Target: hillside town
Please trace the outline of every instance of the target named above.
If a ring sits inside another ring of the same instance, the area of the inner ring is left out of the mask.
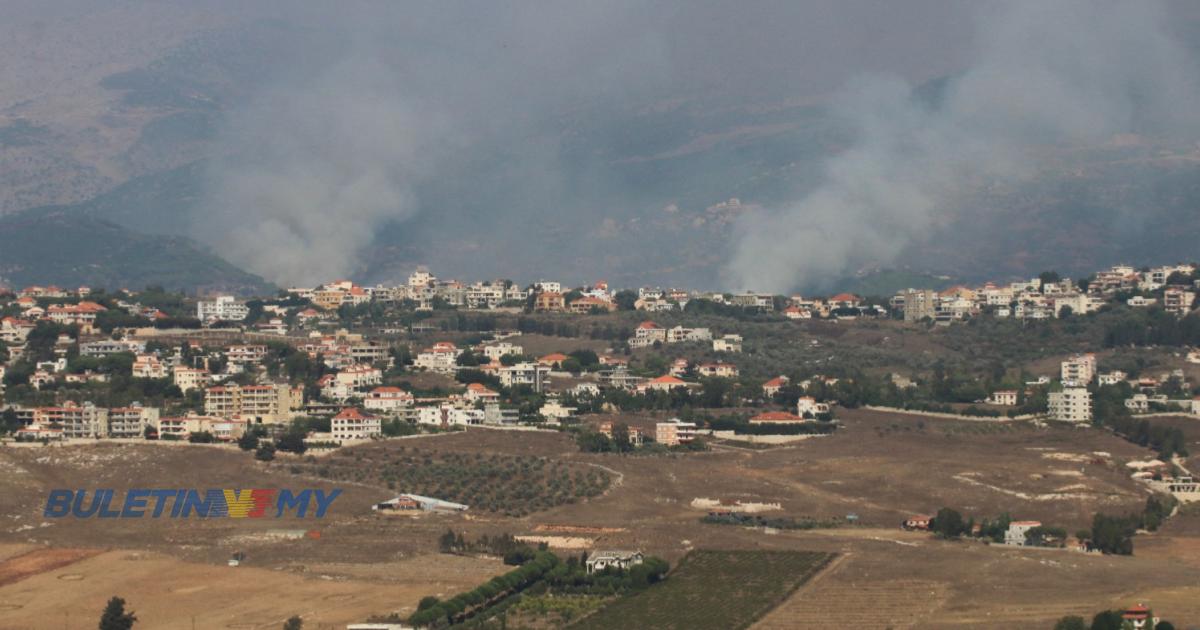
[[[732,294],[653,288],[613,290],[604,282],[572,289],[544,279],[522,289],[508,279],[470,283],[438,279],[422,267],[402,285],[363,287],[349,281],[283,291],[277,296],[243,301],[227,295],[193,300],[156,291],[94,292],[87,288],[27,287],[0,297],[0,348],[6,429],[18,439],[200,439],[233,442],[249,431],[275,432],[301,418],[314,420],[304,439],[324,444],[377,438],[417,429],[446,430],[467,425],[570,427],[584,414],[614,412],[664,400],[703,396],[725,382],[733,389],[731,405],[753,411],[747,423],[761,431],[773,426],[795,435],[833,430],[837,380],[817,374],[795,382],[783,374],[758,382],[745,382],[737,358],[748,350],[734,318],[724,329],[654,323],[667,313],[749,313],[783,320],[823,320],[853,327],[858,320],[889,319],[930,326],[955,325],[981,318],[1035,320],[1085,317],[1104,308],[1155,309],[1180,319],[1197,309],[1197,281],[1193,264],[1141,269],[1118,265],[1076,282],[1050,273],[1027,281],[943,289],[907,289],[885,300],[841,293],[826,297]],[[1093,396],[1097,388],[1126,384],[1131,394],[1122,403],[1134,414],[1171,411],[1200,415],[1200,397],[1181,371],[1133,377],[1118,369],[1105,370],[1090,352],[1063,360],[1058,374],[1042,375],[1016,388],[980,392],[979,408],[1080,424],[1093,422]],[[600,350],[572,348],[568,337],[557,351],[534,356],[521,345],[521,330],[479,330],[469,344],[437,339],[434,315],[458,312],[585,318],[620,312],[643,313],[644,320]],[[678,447],[698,434],[696,424],[675,419],[638,438]],[[694,348],[714,359],[653,361],[663,347]],[[438,388],[413,387],[411,375],[440,375]],[[913,388],[920,374],[893,374],[892,381]],[[1188,362],[1200,362],[1200,350],[1189,350]],[[432,340],[429,344],[407,341],[418,336]]]

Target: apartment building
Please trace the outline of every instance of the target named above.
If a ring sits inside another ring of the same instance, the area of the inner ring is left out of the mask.
[[[1096,376],[1096,359],[1095,355],[1089,353],[1076,356],[1061,363],[1061,379],[1064,385],[1085,385],[1090,382]]]
[[[655,438],[656,442],[668,446],[674,446],[689,443],[695,439],[698,426],[694,423],[688,422],[684,422],[678,419],[672,419],[666,422],[661,422],[656,424]]]
[[[1066,387],[1062,391],[1050,393],[1048,403],[1050,417],[1056,420],[1077,423],[1089,423],[1092,419],[1092,407],[1091,394],[1085,387]]]
[[[197,301],[197,318],[203,322],[216,320],[227,321],[242,321],[249,315],[249,308],[245,305],[236,301],[235,297],[226,295],[218,297],[210,301]]]
[[[532,362],[522,362],[509,366],[501,367],[497,372],[502,385],[509,388],[523,385],[529,385],[534,392],[541,393],[549,381],[550,366]]]
[[[227,418],[236,416],[258,423],[276,424],[289,421],[303,406],[303,391],[300,387],[294,389],[286,384],[251,385],[245,386],[233,384],[225,386],[211,387],[205,390],[205,414]]]

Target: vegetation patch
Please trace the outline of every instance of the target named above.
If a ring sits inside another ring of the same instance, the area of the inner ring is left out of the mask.
[[[617,600],[572,627],[582,630],[637,628],[704,630],[723,630],[747,627],[785,599],[831,560],[833,554],[795,551],[692,551],[667,579],[640,593]]]
[[[519,516],[600,495],[610,486],[609,474],[587,465],[570,464],[541,457],[475,453],[441,452],[412,448],[390,448],[346,449],[327,459],[309,461],[296,467],[300,474],[313,475],[333,481],[348,481],[381,485],[398,492],[417,494],[465,504],[476,510]]]

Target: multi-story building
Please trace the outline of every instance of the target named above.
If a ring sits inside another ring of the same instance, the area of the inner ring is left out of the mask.
[[[1194,292],[1175,287],[1164,289],[1163,296],[1163,308],[1168,312],[1181,316],[1187,315],[1192,310],[1192,306],[1195,301],[1196,295]]]
[[[270,424],[288,422],[303,405],[303,391],[300,387],[294,389],[286,384],[252,385],[242,386],[233,384],[225,386],[211,387],[205,390],[205,414],[228,418],[235,416],[254,422]]]
[[[1089,423],[1092,419],[1092,407],[1091,394],[1085,387],[1066,387],[1061,391],[1049,393],[1048,402],[1049,414],[1052,419],[1068,422],[1079,423]]]
[[[896,297],[900,298],[894,302],[898,307],[902,304],[904,320],[909,322],[920,321],[926,318],[933,320],[937,314],[938,296],[936,292],[930,289],[910,289],[903,291]]]
[[[249,315],[249,308],[245,305],[236,301],[233,296],[219,296],[215,300],[207,301],[202,300],[197,302],[197,318],[202,322],[218,320],[225,321],[242,321]]]
[[[206,369],[200,368],[191,368],[183,366],[176,366],[173,370],[173,382],[182,392],[186,393],[192,389],[204,387],[208,381],[209,373]]]
[[[656,423],[655,441],[666,446],[674,446],[691,442],[695,439],[697,432],[697,424],[689,422],[684,422],[678,419],[672,419],[666,422]]]
[[[363,412],[353,407],[347,407],[340,412],[331,419],[331,431],[333,438],[338,441],[356,439],[367,439],[382,435],[382,423],[380,418],[372,414]]]
[[[437,372],[450,373],[455,371],[457,367],[457,360],[462,351],[450,342],[437,342],[431,347],[418,354],[414,361],[414,367],[421,368]]]
[[[159,409],[138,406],[110,409],[97,407],[88,401],[81,405],[69,401],[58,407],[42,407],[33,409],[32,422],[40,426],[61,428],[63,438],[140,437],[146,426],[151,426],[158,420]]]
[[[549,380],[550,366],[532,362],[522,362],[509,366],[501,367],[497,372],[502,385],[509,388],[527,384],[533,391],[538,393],[542,392]]]
[[[256,364],[261,362],[267,356],[267,346],[259,344],[251,345],[231,345],[226,351],[226,356],[229,362],[241,365]]]
[[[452,425],[472,425],[483,424],[485,417],[484,411],[470,407],[457,406],[450,403],[444,403],[438,406],[422,407],[418,409],[417,418],[419,423],[445,427]]]
[[[629,346],[635,348],[641,348],[653,346],[656,343],[666,343],[667,339],[667,335],[666,330],[652,321],[645,321],[638,325],[634,332],[634,336],[628,340]]]
[[[666,331],[666,343],[678,343],[698,341],[711,341],[713,337],[711,331],[707,328],[686,328],[682,326],[676,326]]]
[[[1096,373],[1096,359],[1095,355],[1089,353],[1076,356],[1061,363],[1061,379],[1064,385],[1085,385],[1091,382]]]
[[[369,410],[386,413],[391,413],[411,407],[415,401],[412,394],[398,387],[388,387],[377,387],[367,394],[363,401],[364,407]]]

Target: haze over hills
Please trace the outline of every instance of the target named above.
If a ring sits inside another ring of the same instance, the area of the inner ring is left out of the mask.
[[[970,280],[1028,276],[1051,267],[1071,275],[1116,262],[1168,262],[1195,257],[1194,238],[1200,227],[1196,136],[1146,128],[1073,136],[1062,144],[1021,146],[1036,170],[1014,179],[992,168],[956,169],[952,187],[940,179],[918,189],[939,196],[937,213],[903,214],[909,190],[883,188],[847,229],[868,234],[872,224],[905,226],[825,252],[800,236],[831,219],[803,208],[808,194],[827,189],[834,158],[862,152],[865,126],[841,87],[863,74],[897,75],[917,89],[902,99],[933,122],[945,108],[947,84],[976,75],[979,24],[1001,23],[992,4],[968,9],[930,1],[892,11],[867,2],[815,2],[780,17],[761,7],[741,14],[666,5],[648,13],[624,6],[589,12],[376,10],[356,4],[338,17],[315,5],[240,7],[231,3],[161,3],[144,29],[122,20],[146,6],[123,2],[70,18],[32,8],[15,46],[27,48],[20,76],[8,78],[0,111],[1,212],[54,204],[55,221],[23,221],[21,230],[92,228],[97,219],[126,242],[145,243],[144,235],[186,236],[206,243],[223,258],[280,284],[317,282],[345,275],[367,283],[395,281],[419,263],[464,279],[497,274],[527,281],[546,276],[577,283],[602,277],[619,285],[670,284],[726,289],[819,290],[849,285],[884,268]],[[101,264],[110,282],[133,285],[146,277],[119,257],[101,260],[81,248],[57,248],[40,281],[73,284],[78,276],[53,274]],[[216,272],[180,286],[253,286],[253,281],[212,262],[211,253],[189,246],[175,249],[179,265]],[[1126,9],[1136,37],[1159,38],[1158,15],[1136,7]],[[1195,29],[1194,12],[1171,5],[1173,34],[1186,42]],[[40,262],[12,249],[0,255],[7,269],[33,269]],[[770,247],[747,247],[756,230],[779,235]],[[31,68],[60,70],[45,86],[32,79]],[[1061,52],[1090,51],[1091,41],[1065,41]],[[92,49],[111,38],[124,43],[101,56]],[[755,287],[760,269],[784,269]],[[1158,88],[1177,78],[1166,76],[1141,87]]]

